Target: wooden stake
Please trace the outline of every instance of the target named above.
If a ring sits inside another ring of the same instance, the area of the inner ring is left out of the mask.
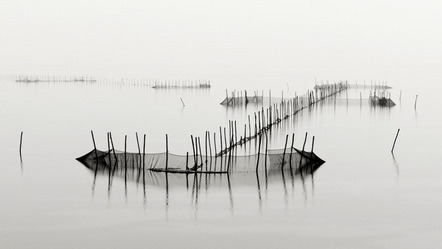
[[[259,142],[258,149],[257,158],[256,171],[258,171],[259,162],[260,152],[261,144],[261,140],[262,136],[260,134],[259,136]]]
[[[208,138],[208,141],[209,145],[208,143],[209,147],[210,159],[212,159],[212,153],[211,146],[210,133],[211,132],[207,131],[208,135],[207,134]]]
[[[145,165],[145,156],[146,140],[146,134],[144,134],[143,139],[143,171],[144,173]]]
[[[304,152],[305,146],[307,140],[307,136],[308,134],[306,131],[305,135],[305,139],[303,145],[302,152]]]
[[[313,152],[314,146],[315,136],[313,136],[312,139],[311,155],[311,158],[313,158]]]
[[[289,164],[291,168],[292,165],[292,155],[293,151],[294,141],[295,134],[293,132],[292,136],[292,140],[290,149],[290,153]]]
[[[168,136],[166,133],[166,163],[165,168],[167,172],[168,169]]]
[[[265,134],[266,143],[265,152],[265,170],[267,176],[267,162],[268,146],[268,136],[266,132]]]
[[[288,135],[287,133],[286,137],[284,150],[283,155],[281,168],[285,167],[284,166],[285,160],[286,148],[288,140]]]
[[[109,136],[110,134],[110,139],[113,152],[113,154],[115,158],[116,162],[116,166],[118,166],[118,159],[116,155],[114,146],[112,136],[110,131]]]
[[[226,133],[226,129],[224,126],[224,138],[225,142],[224,140],[225,144],[225,148],[227,151],[227,141],[226,136],[227,138]],[[230,147],[232,145],[229,145],[229,149]]]
[[[400,130],[399,128],[397,131],[397,132],[396,136],[394,140],[393,147],[392,145],[391,153],[393,154],[394,149],[396,141],[398,137]]]
[[[109,164],[110,168],[112,167],[111,158],[110,142],[110,136],[108,131],[107,136],[108,152],[108,156]],[[109,170],[110,173],[110,169]]]
[[[140,147],[139,140],[137,132],[136,131],[136,135],[137,145],[139,154],[140,164],[140,168],[141,166],[141,151]]]
[[[208,138],[207,140],[208,134],[207,135],[208,131],[206,131],[205,136],[205,159],[206,165],[207,167],[208,158],[207,160],[208,154]]]
[[[96,158],[94,159],[98,160],[98,155],[96,147],[96,145],[93,132],[91,129],[91,134],[94,147],[95,154]],[[22,157],[21,149],[22,147],[22,142],[23,132],[21,132],[20,141],[20,157]]]
[[[250,115],[248,115],[248,119],[249,131],[249,137],[251,137],[251,128],[250,119]]]
[[[201,165],[203,164],[203,161],[201,148],[200,137],[198,137],[198,143],[200,155]],[[201,169],[202,170],[203,170],[202,166]]]
[[[127,169],[127,135],[125,135],[125,142],[124,153],[125,165],[125,169]]]
[[[23,132],[21,132],[20,135],[20,146],[18,152],[19,150],[20,157],[20,161],[24,161],[22,160],[21,149],[21,148],[23,140]],[[95,156],[96,160],[98,158],[97,153],[97,148],[95,146],[95,142],[94,135],[92,132],[92,140],[94,143]]]
[[[220,125],[219,130],[220,128],[220,153],[222,156],[223,144],[222,133],[222,129]]]
[[[237,137],[237,123],[235,119],[234,123],[235,135],[235,144],[238,142]]]
[[[417,99],[418,99],[418,95],[416,95],[414,108],[416,109]]]
[[[215,158],[216,156],[217,151],[216,144],[216,132],[214,132],[214,146]]]

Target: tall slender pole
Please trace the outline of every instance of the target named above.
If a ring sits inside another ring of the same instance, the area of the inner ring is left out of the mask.
[[[98,160],[98,155],[97,151],[96,146],[94,135],[92,130],[91,129],[91,134],[94,147],[95,154],[96,158],[94,159]],[[21,132],[20,141],[20,158],[22,154],[22,152],[21,154],[22,142],[23,132]]]
[[[265,150],[265,170],[267,176],[267,163],[268,147],[268,136],[266,132],[265,134],[266,143]]]
[[[22,146],[23,130],[20,135],[20,142],[19,149],[20,161],[22,161]],[[95,141],[93,137],[93,132],[92,135],[94,146],[94,148],[96,156],[96,160],[98,158],[95,144]]]
[[[168,169],[168,136],[166,133],[166,163],[165,168],[167,172]]]
[[[291,168],[292,165],[292,157],[294,142],[294,138],[295,134],[293,132],[292,136],[292,140],[290,149],[290,153],[289,164]]]
[[[201,150],[201,146],[200,137],[198,137],[198,141],[199,149],[200,154],[201,164],[203,163],[202,153]],[[203,167],[201,167],[201,170],[203,170]]]
[[[251,137],[251,128],[250,119],[250,115],[248,115],[248,119],[249,131],[249,137]]]
[[[416,95],[415,102],[414,109],[416,109],[417,102],[418,96],[419,95]]]
[[[143,163],[142,161],[143,167],[143,172],[144,172],[145,167],[145,156],[146,140],[146,134],[144,134],[143,139]],[[143,173],[143,175],[145,174]]]
[[[217,154],[216,150],[217,152],[216,143],[216,132],[214,132],[214,148],[215,156],[216,158],[216,152]]]
[[[116,166],[118,166],[118,159],[116,155],[114,146],[113,141],[112,135],[110,131],[109,136],[110,134],[110,138],[113,154],[116,161]]]
[[[400,131],[400,129],[398,129],[397,132],[396,136],[394,140],[394,141],[391,151],[392,155],[393,153],[396,142],[397,139]]]
[[[302,154],[304,152],[305,146],[307,140],[307,136],[308,134],[306,131],[305,135],[304,144],[303,142]]]
[[[141,151],[140,147],[139,140],[137,132],[136,131],[136,136],[137,144],[139,155],[140,162],[139,163],[141,168],[141,159],[142,161],[141,156]]]
[[[111,156],[110,141],[110,135],[108,131],[107,136],[108,152],[108,156],[109,164],[110,168],[109,169],[109,173],[111,170],[112,165],[111,160]]]
[[[206,131],[205,136],[205,159],[206,165],[207,167],[208,157],[208,138],[207,140],[208,134],[207,135],[208,131]]]
[[[211,146],[210,133],[211,132],[207,131],[208,142],[209,148],[210,157],[212,160],[212,153]]]
[[[219,127],[220,133],[220,154],[222,155],[223,146],[222,135],[222,130],[221,126]]]
[[[285,160],[286,148],[288,140],[288,135],[287,133],[286,137],[284,149],[283,155],[281,168],[285,167],[284,166]]]
[[[194,162],[195,165],[193,166],[196,166],[196,160],[195,147],[194,142],[193,135],[191,135],[192,148],[193,152]]]
[[[124,152],[125,166],[126,171],[127,169],[127,135],[125,135],[125,143]]]
[[[260,152],[261,144],[261,140],[262,136],[260,134],[259,136],[259,142],[258,149],[257,158],[256,171],[258,171],[259,162]]]

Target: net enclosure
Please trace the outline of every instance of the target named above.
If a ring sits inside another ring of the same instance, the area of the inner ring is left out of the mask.
[[[198,155],[178,155],[170,153],[150,153],[146,154],[138,153],[126,153],[122,151],[112,150],[104,151],[94,150],[76,159],[89,168],[93,168],[97,167],[102,168],[127,168],[142,169],[157,172],[180,173],[184,174],[189,173],[220,174],[232,172],[241,172],[268,171],[286,169],[302,170],[302,168],[313,165],[320,165],[325,162],[314,153],[310,152],[301,151],[293,147],[289,148],[272,150],[251,155],[236,155],[235,149],[222,156]]]
[[[372,96],[374,97],[370,97],[370,103],[375,106],[392,107],[396,105],[391,99],[391,98],[382,97]]]

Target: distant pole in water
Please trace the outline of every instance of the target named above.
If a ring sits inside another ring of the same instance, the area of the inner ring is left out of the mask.
[[[113,140],[111,132],[109,132],[109,135],[111,143],[113,154],[116,162],[116,166],[118,166],[118,159],[115,152],[115,148],[113,142]]]
[[[145,147],[146,141],[146,134],[144,134],[143,141],[143,172],[144,172],[145,167],[145,149],[146,145]],[[143,175],[145,174],[143,173]]]
[[[417,102],[418,96],[419,95],[416,95],[414,108],[416,109]]]
[[[401,103],[402,90],[400,90],[400,95],[399,100]]]
[[[191,135],[192,149],[193,149],[194,163],[195,165],[193,166],[196,166],[196,158],[195,147],[194,142],[193,135]]]
[[[200,137],[196,138],[198,139],[198,144],[199,148],[200,156],[201,165],[203,165],[203,161],[201,147]],[[203,167],[201,167],[201,172],[203,169]]]
[[[284,150],[283,155],[281,169],[284,167],[285,160],[286,148],[288,140],[288,136],[289,136],[287,133],[286,137]]]
[[[185,106],[185,105],[182,98],[180,98],[181,101],[183,105],[184,108]]]
[[[261,140],[262,136],[260,134],[259,136],[258,149],[257,158],[256,171],[258,171],[259,162],[260,152],[261,144]]]
[[[188,160],[189,152],[186,152],[186,170],[190,169],[188,167]]]
[[[209,148],[210,159],[212,159],[212,150],[211,146],[210,133],[211,132],[207,131],[208,142]]]
[[[293,151],[294,141],[295,134],[293,132],[292,136],[292,140],[290,149],[290,153],[289,164],[291,168],[292,165],[292,155]]]
[[[313,136],[312,139],[311,155],[311,159],[313,157],[313,153],[315,138],[315,136]]]
[[[306,132],[305,135],[305,139],[303,145],[302,152],[304,152],[305,146],[307,139],[308,132]]]
[[[108,154],[109,164],[111,168],[112,166],[111,160],[110,141],[110,134],[108,131],[107,136],[107,140],[108,150]]]
[[[167,172],[168,169],[168,136],[166,133],[166,163],[165,168]]]
[[[208,131],[206,131],[205,136],[205,159],[206,165],[207,167],[208,157]]]
[[[140,147],[139,140],[137,132],[136,133],[136,137],[138,149],[140,160],[140,168],[141,166],[141,151]]]
[[[22,145],[23,131],[22,131],[20,135],[20,142],[19,149],[20,161],[22,161]],[[95,140],[93,139],[94,145],[94,149],[95,147]],[[95,153],[97,154],[96,150],[95,148]],[[92,136],[93,137],[93,133]]]
[[[127,169],[127,135],[125,135],[125,142],[124,153],[125,165],[125,169]]]
[[[393,147],[392,145],[391,153],[393,154],[394,149],[396,142],[397,139],[400,131],[400,129],[398,129],[396,136],[394,140]]]
[[[266,143],[265,152],[265,173],[267,177],[267,163],[268,147],[268,136],[266,132],[265,134]]]

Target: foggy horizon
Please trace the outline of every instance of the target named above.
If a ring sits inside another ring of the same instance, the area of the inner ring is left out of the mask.
[[[199,1],[167,1],[62,1],[3,1],[0,16],[2,59],[0,66],[4,74],[131,76],[172,79],[204,79],[223,82],[230,80],[252,84],[299,82],[330,79],[371,80],[409,83],[424,78],[423,84],[440,77],[442,38],[441,17],[438,12],[442,4],[435,1],[314,1],[284,1],[280,2],[260,1],[219,1],[215,2]]]

